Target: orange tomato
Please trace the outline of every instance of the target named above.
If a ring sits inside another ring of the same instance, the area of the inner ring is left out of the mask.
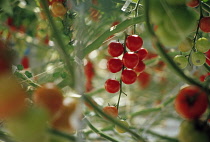
[[[6,118],[11,117],[20,113],[23,111],[26,105],[25,104],[26,93],[25,92],[21,87],[21,86],[17,80],[10,74],[4,74],[4,76],[0,76],[0,118]]]
[[[74,100],[63,104],[57,115],[54,118],[51,123],[52,127],[58,130],[69,133],[74,133],[75,129],[74,125],[71,120],[72,120],[72,116],[76,115],[75,112],[77,108],[78,102],[79,101]]]
[[[57,114],[55,113],[60,109],[62,105],[63,97],[61,90],[59,90],[59,88],[53,83],[47,83],[45,84],[41,87],[36,89],[33,95],[33,99],[36,105],[41,106],[47,109],[51,115]]]
[[[62,2],[54,2],[53,1],[51,10],[52,12],[55,16],[56,17],[57,16],[61,17],[65,15],[67,11],[67,10],[64,6]]]

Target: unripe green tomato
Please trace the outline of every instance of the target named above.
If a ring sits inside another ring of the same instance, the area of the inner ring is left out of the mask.
[[[159,25],[156,31],[156,33],[159,38],[160,42],[166,46],[168,46],[173,47],[178,45],[181,41],[181,40],[180,36],[176,35],[174,35],[170,33],[166,30],[164,25],[162,24],[163,25]]]
[[[182,7],[178,6],[180,7],[172,7],[168,9],[167,13],[168,13],[164,18],[164,26],[167,31],[168,32],[173,35],[179,36],[182,40],[186,38],[196,27],[197,23],[197,13],[191,9],[186,7]]]
[[[178,137],[179,142],[209,142],[210,140],[207,134],[208,133],[203,132],[205,131],[200,130],[197,128],[196,127],[193,121],[188,121],[186,120],[181,123],[179,132]]]
[[[127,131],[119,126],[115,125],[115,130],[120,133],[125,133]],[[123,120],[119,120],[120,123],[126,127],[129,128],[129,125],[127,121]]]
[[[184,69],[188,64],[188,59],[183,55],[176,55],[174,58],[174,62],[182,69]]]
[[[178,49],[182,52],[187,52],[191,50],[192,48],[192,40],[190,38],[186,38],[185,40],[181,42],[178,46]]]
[[[203,65],[205,63],[206,59],[205,55],[201,52],[195,52],[191,54],[191,58],[192,62],[194,65],[199,66]]]
[[[203,37],[201,38],[199,38],[196,43],[196,49],[200,52],[204,53],[208,51],[210,48],[210,42],[208,41],[209,40]]]

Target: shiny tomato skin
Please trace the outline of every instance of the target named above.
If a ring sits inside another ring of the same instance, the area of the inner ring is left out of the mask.
[[[180,90],[176,97],[174,105],[177,112],[179,114],[184,118],[187,119],[192,120],[200,118],[201,116],[206,110],[208,106],[208,99],[207,95],[204,91],[199,88],[195,86],[188,86]]]
[[[139,62],[139,58],[137,54],[133,52],[128,52],[124,54],[122,59],[123,63],[126,67],[131,69],[135,67],[138,63]]]
[[[139,60],[141,60],[145,59],[148,54],[148,53],[147,49],[143,48],[142,48],[138,50],[137,53],[137,54],[139,58]]]
[[[121,60],[117,58],[113,58],[109,59],[109,61],[107,63],[107,68],[110,72],[115,73],[120,72],[118,71],[122,70],[123,66],[123,64]]]
[[[57,86],[53,83],[47,83],[45,84],[40,87],[36,89],[33,95],[33,99],[35,104],[44,108],[48,110],[51,115],[52,115],[56,114],[62,105],[63,100],[63,96],[62,93]]]
[[[110,116],[114,117],[114,118],[118,117],[118,111],[116,107],[114,106],[107,106],[103,108],[103,112]]]
[[[126,39],[126,44],[127,48],[131,50],[131,51],[135,51],[139,50],[142,46],[143,45],[143,41],[141,37],[137,35],[129,35]]]
[[[111,42],[108,46],[108,53],[113,57],[117,57],[121,55],[123,53],[124,49],[122,44],[118,42]]]
[[[210,25],[209,27],[210,23],[210,17],[203,17],[202,19],[201,17],[199,28],[200,26],[200,29],[204,32],[209,33],[210,31]]]
[[[105,88],[107,92],[111,93],[115,93],[119,91],[120,89],[120,85],[119,81],[112,79],[108,79],[105,83]]]
[[[132,84],[136,81],[137,77],[137,75],[134,71],[129,69],[126,69],[122,71],[121,78],[123,83],[128,84]]]

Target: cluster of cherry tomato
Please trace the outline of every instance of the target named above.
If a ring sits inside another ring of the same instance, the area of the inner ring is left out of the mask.
[[[193,47],[193,40],[192,40],[189,38],[185,39],[184,41],[179,44],[178,48],[180,52],[186,53],[190,51],[190,52],[189,56],[183,55],[176,55],[174,58],[174,60],[181,69],[184,69],[188,64],[189,59],[187,58],[190,58],[193,65],[198,66],[200,66],[204,64],[205,63],[209,64],[209,55],[208,55],[210,51],[209,52],[210,46],[210,42],[207,38],[203,37],[201,38],[199,38],[195,43],[194,50]],[[193,49],[194,51],[191,54],[191,52]]]
[[[129,52],[124,48],[122,44],[118,42],[111,42],[108,47],[108,52],[113,58],[109,59],[107,63],[107,69],[112,73],[116,73],[120,71],[122,71],[121,76],[121,81],[126,84],[132,84],[136,81],[137,77],[137,73],[139,73],[143,72],[145,68],[145,64],[142,60],[145,58],[148,53],[148,51],[144,48],[142,48],[143,42],[142,38],[140,36],[136,35],[130,35],[126,37],[126,47],[130,50]],[[115,93],[119,91],[120,89],[120,81],[119,81],[115,79],[108,79],[105,83],[105,88],[107,92],[111,93]],[[122,59],[118,58],[123,54]]]

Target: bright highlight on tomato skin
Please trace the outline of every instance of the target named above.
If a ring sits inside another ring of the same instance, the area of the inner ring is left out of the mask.
[[[108,79],[105,83],[105,88],[107,92],[111,93],[115,93],[119,91],[120,89],[120,85],[119,81],[112,79]]]
[[[133,68],[138,64],[139,60],[139,58],[137,54],[133,52],[129,52],[125,53],[122,60],[124,65],[128,68],[132,69]]]
[[[135,51],[139,50],[142,46],[143,45],[143,41],[141,37],[137,35],[129,35],[126,39],[126,45],[129,50],[130,48],[130,51]]]
[[[204,91],[199,88],[195,86],[188,86],[180,90],[176,97],[174,105],[175,109],[179,115],[180,114],[183,118],[188,119],[190,119],[191,120],[200,118],[202,115],[206,110],[208,106],[208,99],[207,95]]]

